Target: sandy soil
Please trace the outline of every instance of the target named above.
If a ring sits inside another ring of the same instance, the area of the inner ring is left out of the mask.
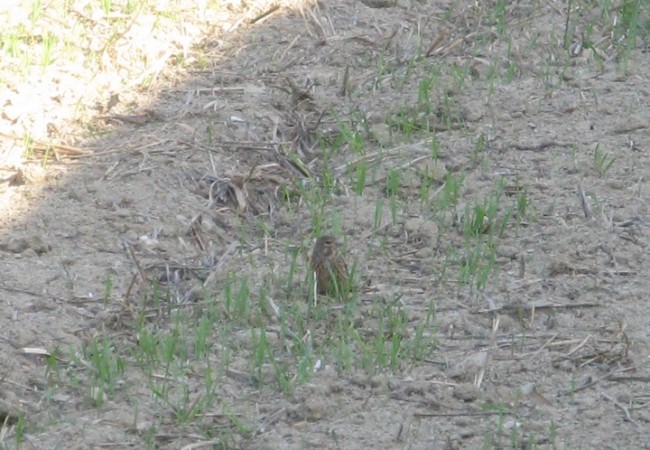
[[[370,2],[328,1],[295,9],[280,7],[267,16],[239,5],[247,20],[233,33],[216,33],[189,51],[203,64],[163,71],[146,103],[118,102],[104,117],[94,118],[84,141],[67,142],[85,151],[48,164],[28,163],[0,184],[0,371],[0,417],[7,418],[0,440],[11,449],[23,424],[22,448],[180,448],[193,444],[223,448],[401,448],[424,449],[525,448],[650,448],[650,319],[647,313],[649,224],[650,62],[642,35],[623,61],[597,8],[584,7],[572,17],[572,37],[589,30],[595,47],[570,55],[563,45],[567,12],[559,1],[509,2],[502,17],[495,14],[497,2],[427,1]],[[314,318],[307,313],[306,255],[314,237],[331,231],[342,236],[361,290],[351,313],[333,299],[324,305],[327,316]],[[143,360],[145,335],[158,344],[175,333],[195,342],[172,350],[173,371],[158,357]],[[466,232],[476,205],[498,204],[497,215],[471,247]],[[370,343],[382,332],[390,343],[399,331],[405,346],[393,363],[380,364]],[[226,293],[240,288],[245,278],[252,309],[246,321],[229,316]],[[302,344],[316,348],[304,380],[295,353]],[[258,332],[265,336],[273,352],[254,372]],[[347,335],[359,339],[350,363],[339,352]],[[453,180],[459,181],[458,198],[442,200]],[[100,353],[114,364],[105,377],[98,363]],[[287,387],[277,379],[277,364],[293,378]],[[310,332],[289,343],[284,328]],[[55,356],[47,358],[28,349],[43,349]],[[18,142],[3,139],[7,154]],[[293,313],[289,326],[282,320],[284,310]],[[359,167],[369,170],[359,188]],[[207,348],[194,345],[204,335]]]

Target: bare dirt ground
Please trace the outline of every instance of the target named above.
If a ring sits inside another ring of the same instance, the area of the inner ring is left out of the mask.
[[[624,7],[582,4],[567,20],[566,4],[551,0],[534,2],[404,1],[382,4],[368,0],[257,8],[231,3],[232,21],[169,57],[148,89],[99,98],[102,107],[81,124],[59,121],[47,107],[53,87],[75,83],[63,74],[43,78],[27,105],[42,104],[43,114],[13,112],[18,101],[4,100],[2,155],[14,154],[30,122],[38,139],[70,145],[50,148],[47,165],[38,145],[30,161],[3,164],[0,205],[0,441],[5,448],[401,448],[424,449],[525,448],[650,448],[649,225],[650,97],[647,6],[639,12],[638,39],[626,54],[620,23]],[[306,258],[314,238],[326,232],[342,237],[358,288],[344,301],[322,298],[313,307]]]

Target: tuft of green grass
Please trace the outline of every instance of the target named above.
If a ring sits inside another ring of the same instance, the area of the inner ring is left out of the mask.
[[[464,240],[464,248],[460,263],[460,271],[459,278],[461,282],[470,284],[480,290],[486,287],[491,277],[497,270],[496,259],[496,248],[498,240],[505,235],[511,224],[514,213],[521,210],[526,205],[522,205],[519,197],[510,202],[506,202],[507,198],[504,194],[504,180],[499,180],[493,192],[482,201],[466,206],[462,219],[462,228]]]
[[[16,446],[17,449],[21,448],[25,433],[26,423],[26,414],[22,413],[18,415],[18,419],[14,429]]]
[[[451,172],[445,173],[443,188],[440,193],[437,200],[434,204],[435,211],[444,212],[453,207],[458,203],[465,176],[464,174],[455,175]]]
[[[104,337],[93,340],[84,347],[83,352],[83,356],[93,369],[92,375],[88,389],[88,398],[92,405],[96,407],[100,407],[104,404],[107,395],[111,397],[116,393],[118,382],[124,373],[125,363],[121,354],[117,352],[114,344],[110,341],[108,337]]]
[[[611,156],[606,152],[605,152],[600,149],[600,145],[599,143],[594,147],[593,160],[593,167],[596,172],[600,178],[603,178],[611,168],[616,161],[617,158],[615,156]]]
[[[497,32],[500,36],[504,36],[506,32],[506,25],[507,21],[506,14],[506,7],[507,5],[506,0],[497,0],[493,10],[493,12],[497,26]]]
[[[430,99],[433,84],[434,80],[434,76],[428,76],[421,79],[418,85],[418,110],[427,114],[431,113],[432,109],[431,98]]]
[[[620,43],[617,54],[617,59],[622,65],[623,70],[627,71],[632,50],[636,48],[637,43],[641,8],[641,0],[626,0],[622,2],[620,10],[620,19],[615,30],[614,41]]]
[[[374,213],[373,227],[376,231],[377,230],[383,225],[382,221],[383,215],[383,207],[384,205],[382,196],[376,199]]]
[[[479,164],[479,163],[482,158],[483,153],[488,145],[487,140],[483,134],[480,134],[476,140],[474,146],[473,155],[473,159],[475,164]]]

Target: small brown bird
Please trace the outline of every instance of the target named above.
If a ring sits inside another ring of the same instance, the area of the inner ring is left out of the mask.
[[[348,282],[348,269],[345,261],[339,252],[339,246],[336,240],[333,236],[326,235],[317,239],[314,245],[310,262],[311,269],[315,272],[318,294],[337,294],[343,291]]]

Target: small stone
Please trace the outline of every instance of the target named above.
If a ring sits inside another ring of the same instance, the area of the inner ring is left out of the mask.
[[[458,399],[467,402],[471,402],[476,400],[480,398],[480,392],[478,388],[473,384],[468,383],[464,383],[459,385],[455,387],[453,392],[453,396]]]
[[[362,3],[367,6],[371,8],[386,8],[395,6],[397,4],[397,0],[361,0]]]

